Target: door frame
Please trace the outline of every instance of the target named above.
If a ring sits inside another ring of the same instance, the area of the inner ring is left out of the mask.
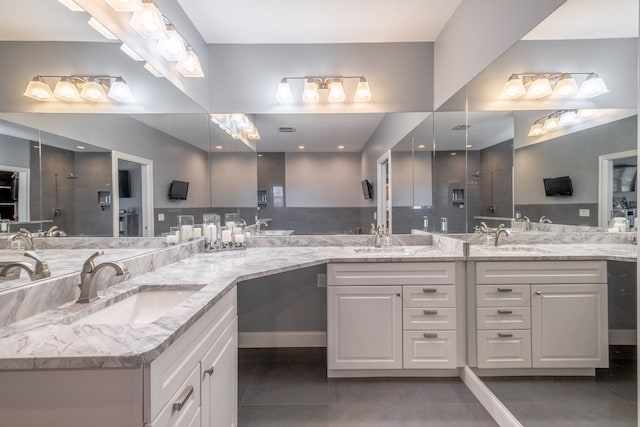
[[[389,233],[392,233],[392,207],[391,202],[392,198],[391,171],[391,150],[387,150],[378,158],[376,163],[377,171],[377,218],[376,222],[378,226],[385,226],[385,207],[388,209]],[[388,196],[388,200],[384,199]]]
[[[18,222],[31,222],[30,203],[30,169],[28,168],[5,165],[0,165],[0,170],[11,172],[18,172],[19,176],[18,193]]]
[[[142,211],[140,216],[142,223],[142,237],[154,237],[154,231],[153,192],[153,162],[152,160],[116,151],[112,151],[112,206],[113,228],[113,237],[119,237],[119,197],[116,196],[119,194],[118,171],[118,164],[119,160],[128,161],[140,164],[141,168]]]
[[[629,157],[637,157],[637,150],[629,150],[626,151],[601,155],[599,157],[599,173],[598,196],[598,226],[606,228],[608,227],[609,213],[613,196],[613,166],[614,160]]]

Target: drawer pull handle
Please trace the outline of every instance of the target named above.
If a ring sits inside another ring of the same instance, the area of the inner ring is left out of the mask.
[[[194,391],[193,386],[188,386],[188,387],[184,389],[180,396],[178,397],[177,401],[174,402],[172,407],[174,411],[180,411],[186,404],[189,399],[192,395]]]
[[[535,291],[535,295],[542,295],[542,292],[540,291]]]
[[[424,338],[437,338],[438,336],[438,334],[436,333],[425,333],[423,334]]]
[[[512,288],[497,288],[497,292],[502,293],[508,293],[513,291]]]
[[[511,333],[498,333],[498,337],[503,338],[509,338],[513,337],[513,334]]]
[[[497,310],[498,314],[502,315],[506,315],[513,314],[513,311],[511,310]]]
[[[424,315],[437,315],[438,313],[438,311],[436,310],[423,310]]]
[[[433,288],[424,288],[422,289],[423,293],[436,293],[437,291],[437,289]]]
[[[210,367],[210,368],[204,371],[205,376],[206,375],[210,375],[209,376],[213,375],[214,371],[214,367]]]
[[[396,296],[399,297],[401,296],[401,293],[396,293]]]

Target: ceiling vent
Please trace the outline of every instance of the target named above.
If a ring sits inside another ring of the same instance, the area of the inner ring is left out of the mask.
[[[292,133],[296,131],[295,127],[279,127],[278,130],[279,132],[286,133]]]

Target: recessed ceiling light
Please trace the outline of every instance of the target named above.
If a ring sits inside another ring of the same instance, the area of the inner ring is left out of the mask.
[[[344,149],[345,148],[344,145],[339,145],[338,148],[340,150]]]
[[[425,147],[425,145],[423,144],[421,144],[419,145],[418,146],[419,149],[424,149]]]
[[[215,149],[221,150],[223,147],[219,145],[214,147],[217,148]]]
[[[80,150],[85,150],[86,148],[86,147],[81,145],[77,145],[76,148]]]
[[[468,144],[467,143],[466,148],[472,148],[472,144]]]
[[[301,145],[297,147],[299,148],[298,149],[302,150],[302,149],[306,148],[302,145]]]
[[[451,152],[450,155],[454,156],[458,153],[453,152]]]
[[[260,154],[257,154],[258,157],[262,157],[264,155]]]

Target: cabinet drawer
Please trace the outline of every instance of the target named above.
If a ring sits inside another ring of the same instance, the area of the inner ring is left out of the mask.
[[[145,389],[150,392],[145,394],[145,414],[144,418],[147,422],[155,418],[160,410],[178,390],[178,386],[182,383],[205,354],[235,317],[237,312],[236,297],[236,290],[234,287],[218,302],[156,359],[149,365],[145,365]]]
[[[477,262],[476,267],[476,284],[527,284],[538,283],[542,284],[553,283],[563,284],[568,283],[605,283],[607,279],[606,274],[606,262],[602,261],[526,261],[522,262]]]
[[[478,285],[476,288],[476,302],[478,307],[529,307],[531,298],[529,285],[512,285]]]
[[[511,330],[497,331],[477,331],[478,359],[478,368],[531,368],[531,332],[523,330]]]
[[[179,386],[177,392],[172,396],[167,404],[162,409],[150,427],[187,427],[193,424],[195,417],[199,422],[200,400],[200,365],[198,364],[189,375],[186,381]],[[199,425],[198,421],[195,425]]]
[[[456,368],[456,331],[431,331],[427,332],[409,331],[405,331],[403,337],[403,367],[406,369],[452,369]]]
[[[477,308],[477,329],[495,330],[500,329],[531,329],[531,315],[529,307],[516,307],[494,308],[486,308]]]
[[[329,264],[327,268],[328,286],[361,285],[394,285],[455,284],[455,263],[448,262],[419,263],[337,263]]]
[[[456,308],[405,308],[403,311],[403,330],[456,330]]]
[[[447,285],[432,285],[428,286],[403,286],[403,307],[455,307],[455,286]]]

